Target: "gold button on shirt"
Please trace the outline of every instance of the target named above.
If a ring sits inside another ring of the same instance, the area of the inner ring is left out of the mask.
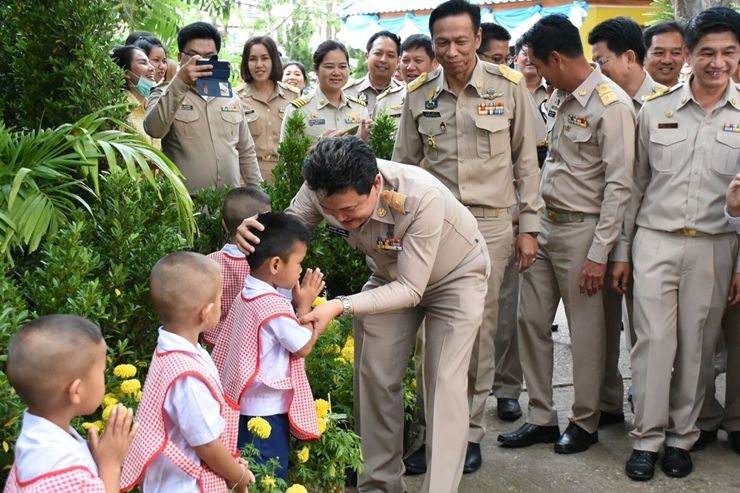
[[[255,143],[255,147],[262,177],[269,182],[273,181],[272,170],[278,162],[278,148],[282,123],[287,106],[299,96],[298,90],[281,82],[277,82],[271,95],[267,100],[262,100],[251,84],[246,84],[237,90],[243,107],[246,120]]]

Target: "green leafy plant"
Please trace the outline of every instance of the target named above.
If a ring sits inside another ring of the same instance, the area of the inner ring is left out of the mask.
[[[195,211],[194,215],[197,226],[197,233],[193,248],[196,251],[205,254],[220,250],[229,237],[222,224],[223,215],[222,208],[225,197],[230,189],[227,187],[219,188],[213,187],[213,188],[200,191],[193,196],[193,207]]]
[[[377,158],[381,159],[390,160],[392,156],[396,132],[396,119],[385,112],[383,112],[374,119],[372,131],[368,144]]]
[[[192,202],[180,178],[179,170],[161,151],[154,149],[137,136],[121,130],[106,130],[107,125],[126,127],[122,122],[103,116],[104,109],[83,117],[74,124],[63,124],[54,129],[34,131],[12,131],[0,122],[0,222],[0,253],[11,256],[13,251],[22,248],[35,251],[45,236],[54,236],[70,215],[78,209],[91,210],[91,204],[100,191],[99,174],[102,167],[114,170],[122,167],[132,179],[145,178],[159,195],[161,181],[155,180],[152,166],[157,169],[174,192],[172,197],[177,208],[179,224],[189,240],[194,237],[195,225],[192,215]]]

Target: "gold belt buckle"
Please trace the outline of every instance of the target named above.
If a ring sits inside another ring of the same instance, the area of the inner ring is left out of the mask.
[[[261,157],[263,158],[260,158],[264,161],[268,161],[272,159],[272,154],[268,154]]]
[[[688,237],[694,237],[699,236],[699,234],[697,230],[688,228],[682,228],[677,231],[680,235]]]
[[[547,217],[552,221],[556,221],[557,219],[558,214],[555,211],[551,210],[547,210]]]

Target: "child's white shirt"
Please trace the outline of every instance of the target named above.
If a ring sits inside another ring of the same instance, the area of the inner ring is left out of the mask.
[[[299,350],[309,342],[312,335],[311,331],[301,326],[294,320],[287,317],[280,317],[270,320],[259,332],[260,370],[266,382],[289,378],[290,374],[290,354]],[[244,394],[240,402],[240,414],[251,416],[267,416],[287,413],[289,409],[292,393],[291,391],[275,389],[255,380],[250,385]],[[248,299],[269,293],[283,295],[272,286],[250,275],[246,280],[242,295]]]
[[[220,437],[225,427],[225,422],[220,413],[219,403],[213,396],[207,385],[199,377],[187,376],[176,381],[168,393],[164,404],[167,420],[166,426],[169,440],[179,447],[185,454],[197,464],[201,462],[193,447],[204,445]],[[165,455],[159,455],[148,468],[141,484],[142,493],[200,492],[197,481],[171,462]],[[198,344],[195,346],[183,337],[160,328],[157,346],[157,352],[181,351],[192,354],[206,369],[216,382],[220,382],[218,372],[208,352]]]
[[[97,466],[86,441],[71,427],[66,431],[52,422],[42,417],[31,414],[27,409],[23,415],[22,428],[15,447],[15,466],[20,481],[29,481],[43,474],[75,466],[83,466],[89,469],[95,476],[99,475]]]

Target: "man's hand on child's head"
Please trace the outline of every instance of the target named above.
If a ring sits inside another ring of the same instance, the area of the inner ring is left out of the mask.
[[[96,426],[89,429],[89,446],[92,454],[100,469],[106,465],[120,467],[129,449],[139,425],[133,422],[133,411],[119,404],[110,412],[105,431],[99,436]]]
[[[242,251],[247,255],[254,252],[254,245],[259,244],[260,241],[258,237],[251,232],[252,228],[263,232],[264,226],[257,221],[257,215],[244,219],[238,227],[235,235],[235,239],[238,247]]]

